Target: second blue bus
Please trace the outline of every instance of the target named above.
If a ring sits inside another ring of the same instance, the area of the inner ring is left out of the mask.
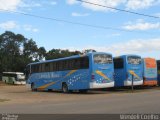
[[[142,85],[143,83],[143,66],[141,57],[136,55],[122,55],[124,56],[115,57],[114,60],[114,69],[115,73],[114,77],[115,83],[115,87],[130,86],[132,85],[132,78],[133,80],[133,85]]]

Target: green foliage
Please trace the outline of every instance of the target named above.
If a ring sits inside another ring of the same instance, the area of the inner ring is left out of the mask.
[[[6,32],[0,35],[0,73],[6,71],[19,71],[23,72],[25,67],[28,63],[32,62],[39,57],[39,48],[37,47],[36,42],[31,39],[29,40],[22,35],[20,34],[16,34],[12,32],[8,31],[6,31]],[[40,55],[41,56],[42,56],[42,52]]]
[[[31,63],[32,62],[44,60],[54,59],[66,57],[79,54],[83,54],[79,51],[74,51],[72,52],[68,50],[55,49],[49,50],[47,53],[44,47],[38,47],[35,41],[34,40],[25,38],[24,36],[20,34],[16,34],[12,32],[8,31],[6,31],[6,32],[0,35],[0,74],[3,72],[7,71],[7,72],[11,71],[16,72],[23,72],[27,64]],[[92,50],[86,50],[83,52],[89,52]],[[96,51],[94,50],[93,50],[91,51]]]
[[[81,52],[79,51],[70,52],[69,50],[53,49],[49,51],[46,55],[46,60],[54,59],[66,57],[70,57],[69,56],[81,54]]]

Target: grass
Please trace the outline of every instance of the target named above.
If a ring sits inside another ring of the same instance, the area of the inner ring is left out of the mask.
[[[0,99],[0,102],[4,102],[9,101],[9,99]]]

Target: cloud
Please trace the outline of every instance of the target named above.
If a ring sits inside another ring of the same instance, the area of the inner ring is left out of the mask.
[[[159,4],[160,2],[159,0],[86,0],[84,1],[88,2],[101,5],[111,7],[117,7],[122,6],[126,8],[124,9],[133,9],[131,10],[143,9],[148,8],[155,5]],[[108,8],[96,5],[90,4],[83,2],[78,2],[75,0],[67,0],[67,3],[71,5],[79,3],[80,4],[84,7],[90,9],[94,11],[113,11],[112,9],[108,9]]]
[[[27,10],[32,10],[32,8],[39,7],[43,7],[45,4],[45,6],[52,5],[52,6],[57,4],[57,2],[52,0],[45,1],[39,0],[38,1],[34,0],[0,0],[0,9],[5,10],[15,11],[19,10],[18,11],[22,9]]]
[[[19,6],[21,4],[21,0],[0,0],[0,9],[7,10],[16,10]]]
[[[153,16],[160,17],[160,13],[156,13],[152,15],[155,15]]]
[[[102,48],[106,51],[111,51],[113,53],[138,53],[151,52],[160,50],[160,38],[155,38],[153,39],[147,39],[149,40],[145,39],[145,40],[143,39],[131,40],[125,43],[124,42],[122,43],[114,44],[108,47],[106,47]],[[101,49],[100,47],[99,50]]]
[[[8,21],[0,23],[0,29],[7,30],[15,29],[20,30],[21,29],[22,30],[23,29],[25,31],[33,32],[37,32],[40,31],[36,28],[35,28],[31,25],[25,24],[27,25],[20,25],[16,23],[18,22],[12,21]]]
[[[83,17],[91,15],[88,13],[81,13],[73,12],[71,15],[75,17]]]
[[[135,22],[131,22],[125,23],[127,24],[122,27],[122,28],[128,30],[141,30],[141,31],[153,29],[160,29],[160,22],[154,23],[144,22],[146,21],[140,19],[138,20],[134,23]]]
[[[104,5],[105,6],[116,7],[121,4],[125,2],[127,0],[85,0],[85,1],[97,4]],[[94,11],[105,11],[112,10],[110,9],[103,7],[95,5],[89,4],[84,2],[80,2],[82,3],[75,1],[77,0],[67,0],[67,3],[72,5],[73,4],[79,3],[84,7],[90,9]]]
[[[0,23],[0,29],[9,30],[13,29],[18,28],[18,26],[15,21],[5,21],[7,22]]]
[[[125,0],[85,0],[89,2],[98,4],[111,7],[116,7],[125,2]],[[82,3],[82,6],[86,8],[90,9],[94,11],[114,11],[111,9],[107,9],[109,8],[94,5],[85,3]]]
[[[27,25],[23,25],[22,27],[25,31],[34,32],[38,32],[39,31],[36,27],[35,29],[32,25],[25,24]]]
[[[104,52],[111,53],[115,56],[126,54],[140,54],[138,55],[146,54],[147,52],[147,56],[151,56],[152,55],[148,53],[150,53],[160,51],[160,38],[155,38],[151,39],[143,39],[129,40],[128,42],[118,43],[106,46],[87,46],[82,48],[76,49],[74,48],[76,47],[72,47],[66,48],[73,51],[76,50],[78,50],[93,49],[99,52]]]
[[[56,5],[58,3],[54,1],[53,1],[49,3],[52,5]]]
[[[127,5],[126,3],[126,8],[129,9],[135,10],[139,9],[143,9],[148,8],[155,5],[159,4],[159,0],[128,0]]]
[[[67,0],[67,3],[71,5],[74,4],[79,3],[75,0]]]

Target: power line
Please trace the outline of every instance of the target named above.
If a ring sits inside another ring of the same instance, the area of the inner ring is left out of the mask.
[[[70,21],[61,19],[54,18],[41,16],[33,14],[25,13],[16,11],[12,11],[8,10],[0,9],[0,11],[3,11],[13,13],[19,14],[23,15],[37,18],[42,19],[54,21],[67,23],[72,24],[84,26],[95,28],[102,29],[107,29],[112,30],[125,32],[136,33],[140,34],[144,32],[132,31],[131,31],[123,29],[111,27],[105,26],[100,26],[96,25],[88,24],[77,22]],[[152,33],[146,32],[143,34],[149,35],[150,34],[154,34]]]
[[[147,17],[159,19],[160,17],[156,16],[154,16],[146,14],[135,12],[127,10],[117,8],[111,7],[105,5],[101,5],[99,4],[86,1],[82,0],[75,0],[81,2],[82,2],[93,5],[107,8],[119,11],[133,14]]]

